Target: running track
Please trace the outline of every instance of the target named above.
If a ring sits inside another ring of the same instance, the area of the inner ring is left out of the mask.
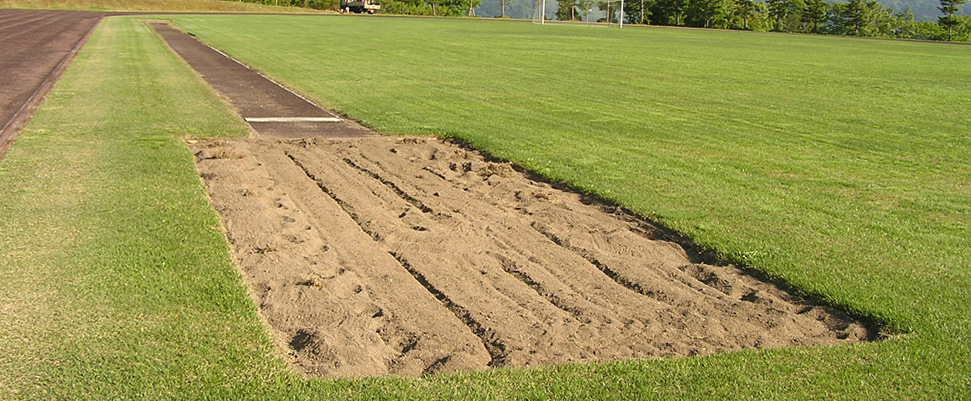
[[[26,122],[83,43],[87,36],[105,14],[99,12],[24,10],[0,10],[0,158],[10,146],[17,133]]]

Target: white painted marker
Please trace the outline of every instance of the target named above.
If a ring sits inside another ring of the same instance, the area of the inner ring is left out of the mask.
[[[248,122],[262,123],[281,122],[341,122],[341,118],[325,117],[268,117],[266,118],[245,118],[244,120]]]

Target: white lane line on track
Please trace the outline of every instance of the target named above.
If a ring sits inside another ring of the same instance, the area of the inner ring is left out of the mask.
[[[275,122],[341,122],[342,120],[338,118],[328,117],[268,117],[266,118],[244,118],[246,122],[266,123]]]

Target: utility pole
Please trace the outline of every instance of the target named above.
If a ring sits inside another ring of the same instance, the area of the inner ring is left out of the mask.
[[[621,0],[620,11],[619,28],[622,28],[623,26],[624,14],[624,9],[625,1],[623,0]]]

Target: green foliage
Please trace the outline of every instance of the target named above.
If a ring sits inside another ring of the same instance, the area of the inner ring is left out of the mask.
[[[261,4],[271,6],[295,7],[324,10],[339,10],[339,0],[225,0],[228,1],[242,1]]]
[[[680,26],[684,25],[684,17],[688,6],[689,0],[657,0],[651,9],[650,18],[652,24],[659,25],[669,25]]]
[[[475,11],[477,16],[487,18],[497,18],[530,19],[533,12],[534,4],[532,0],[482,0],[479,4]],[[554,3],[550,0],[550,5]]]
[[[608,0],[603,0],[598,2],[597,0],[596,5],[598,9],[604,12],[604,17],[596,21],[610,24],[615,22],[616,24],[619,13],[620,1]]]
[[[851,0],[847,5],[848,17],[846,21],[845,32],[850,35],[872,37],[891,37],[894,27],[892,24],[894,20],[891,10],[884,8],[876,0]]]
[[[959,6],[964,3],[965,0],[940,0],[940,5],[939,9],[943,14],[939,19],[939,24],[940,24],[947,29],[947,39],[948,41],[952,40],[953,28],[958,25],[960,22],[954,14],[959,10]]]
[[[767,31],[770,25],[768,9],[765,3],[752,0],[736,0],[729,18],[729,28],[756,31]]]
[[[433,14],[432,5],[421,0],[383,0],[381,3],[381,9],[377,12],[384,14],[398,14],[409,15],[432,16]]]
[[[960,16],[953,16],[954,23],[952,26],[952,41],[971,42],[971,16],[962,15]]]
[[[384,14],[397,14],[410,15],[433,16],[450,16],[455,17],[468,15],[470,8],[475,9],[479,4],[479,0],[387,0],[379,2],[382,6],[378,12]]]
[[[830,3],[825,0],[768,0],[764,2],[753,0],[634,0],[624,4],[625,22],[711,28],[827,34],[869,37],[932,40],[947,40],[947,34],[939,34],[932,28],[915,20],[915,14],[909,7],[897,12],[875,0],[851,0],[847,3]],[[587,21],[589,16],[587,10],[596,8],[602,17],[595,17],[597,22],[608,22],[608,9],[610,22],[617,22],[619,1],[557,0],[554,5],[552,1],[548,5],[557,20]],[[958,28],[963,16],[942,17],[941,25],[957,33],[952,35],[954,40],[966,40],[965,27]],[[431,13],[430,9],[420,12],[407,11],[406,13]]]
[[[685,19],[685,24],[692,27],[713,28],[727,28],[728,19],[734,0],[688,0]]]
[[[631,0],[625,2],[624,7],[625,22],[633,24],[648,24],[651,13],[650,8],[655,5],[656,0]]]
[[[936,22],[941,15],[939,8],[940,4],[939,0],[879,0],[883,6],[899,12],[906,9],[910,9],[915,16],[915,21],[921,21]],[[971,15],[971,10],[967,9],[962,9],[957,12],[958,15]]]
[[[581,6],[579,0],[557,0],[558,7],[555,15],[557,20],[564,21],[577,21],[581,20],[582,13],[577,11]]]
[[[824,0],[806,0],[805,7],[801,17],[801,21],[809,32],[816,33],[820,33],[820,27],[825,23],[826,19],[825,19],[829,4]]]
[[[378,12],[388,14],[396,14],[436,16],[460,16],[467,15],[469,9],[478,7],[480,0],[386,0],[379,3],[383,6]],[[340,0],[224,0],[228,1],[243,1],[268,5],[274,5],[336,11],[340,10]]]
[[[826,18],[827,22],[822,28],[820,32],[838,35],[849,35],[869,37],[936,40],[940,37],[933,28],[928,32],[927,23],[915,21],[913,15],[909,9],[897,14],[892,14],[891,10],[883,8],[877,2],[870,0],[858,0],[854,3],[834,4],[828,9]]]
[[[941,41],[946,40],[947,33],[940,24],[932,22],[922,21],[917,21],[910,28],[911,37],[915,39],[928,40],[937,40]]]
[[[791,32],[798,31],[799,23],[802,19],[802,13],[805,8],[805,3],[801,0],[766,0],[769,12],[769,18],[774,21],[774,30],[777,31]]]

